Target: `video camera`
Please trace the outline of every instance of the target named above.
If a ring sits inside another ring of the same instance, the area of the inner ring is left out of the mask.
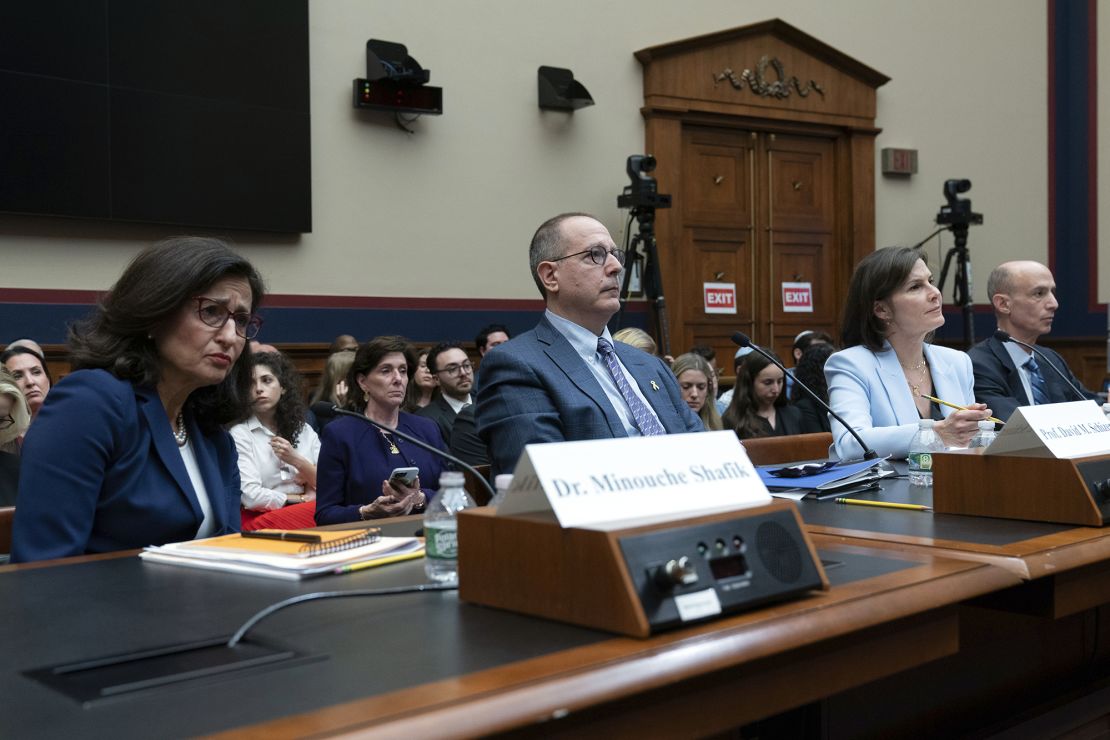
[[[942,206],[936,218],[936,224],[943,226],[957,226],[980,225],[984,222],[982,214],[972,212],[971,199],[957,197],[959,193],[964,193],[971,189],[972,183],[967,179],[951,179],[944,181],[943,192],[948,205]]]
[[[629,208],[634,210],[648,208],[654,209],[671,207],[671,196],[657,193],[658,187],[656,179],[648,174],[656,168],[656,159],[650,155],[630,155],[627,160],[626,171],[631,180],[631,185],[625,187],[622,195],[618,196],[618,208]]]

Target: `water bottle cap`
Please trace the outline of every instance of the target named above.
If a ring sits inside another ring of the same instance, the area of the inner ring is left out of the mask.
[[[463,486],[465,482],[464,474],[462,472],[454,471],[445,471],[441,474],[439,483],[440,487],[457,486]]]
[[[500,474],[495,477],[495,487],[497,491],[507,490],[510,488],[513,480],[513,474]]]
[[[977,423],[979,431],[994,431],[995,422],[990,421],[986,420],[982,420]]]

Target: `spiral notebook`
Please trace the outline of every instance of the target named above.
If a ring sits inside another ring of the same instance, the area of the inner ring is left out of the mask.
[[[322,575],[343,573],[423,556],[423,541],[414,537],[381,537],[376,530],[316,531],[321,537],[321,543],[301,543],[277,540],[244,538],[237,534],[199,540],[147,547],[138,556],[149,562],[293,580]],[[302,550],[309,544],[315,551]]]

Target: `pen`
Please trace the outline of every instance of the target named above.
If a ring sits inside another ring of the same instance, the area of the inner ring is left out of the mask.
[[[319,535],[293,532],[271,532],[258,530],[242,532],[242,537],[276,540],[303,543],[319,543],[323,540]]]
[[[354,564],[342,566],[331,572],[334,574],[343,574],[362,570],[397,562],[420,558],[424,557],[426,551],[422,548],[416,551],[389,556]]]
[[[886,508],[902,509],[920,511],[932,511],[931,507],[918,504],[910,504],[847,498],[835,498],[836,503]]]
[[[919,393],[919,396],[943,405],[959,410],[969,410],[969,408],[965,406],[961,406],[923,393]],[[1005,424],[1005,421],[992,416],[985,419],[998,424]]]

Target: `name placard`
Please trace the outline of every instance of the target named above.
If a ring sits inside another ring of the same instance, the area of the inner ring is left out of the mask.
[[[562,527],[587,527],[634,519],[684,518],[706,512],[742,508],[770,503],[770,496],[733,431],[714,432],[527,445],[516,467],[513,482],[504,502],[498,508],[498,515],[553,511]]]
[[[1071,458],[1110,452],[1110,422],[1095,401],[1080,401],[1020,407],[1012,414],[1001,432],[983,454],[1019,454],[1038,457]]]

